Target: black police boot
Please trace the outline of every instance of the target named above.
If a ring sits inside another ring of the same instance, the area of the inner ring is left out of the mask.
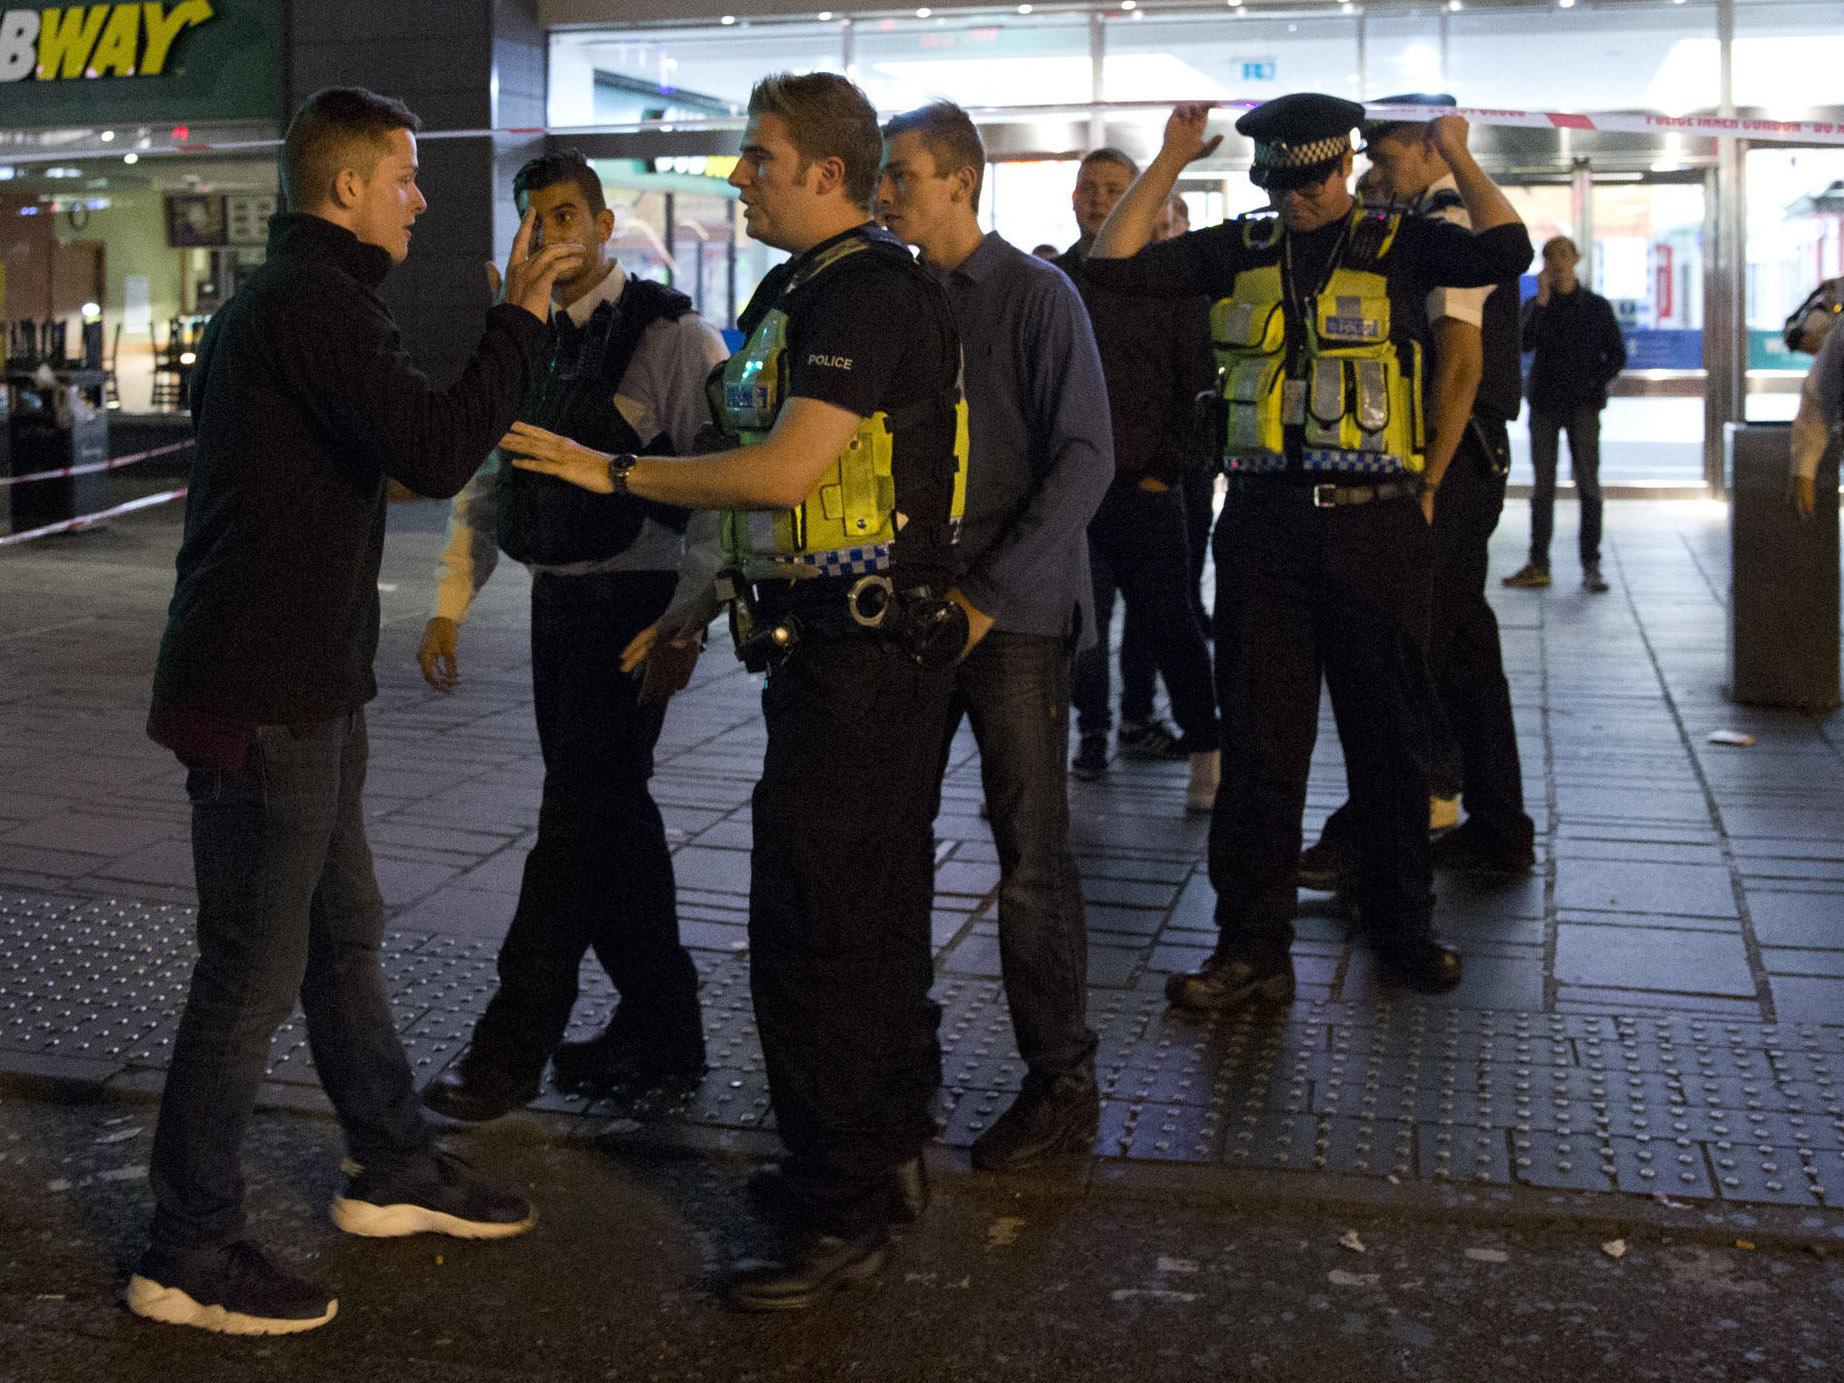
[[[599,1088],[622,1083],[647,1084],[702,1075],[706,1069],[706,1050],[699,1009],[694,998],[687,1009],[659,1018],[628,1018],[628,1005],[620,1007],[603,1032],[583,1042],[563,1043],[552,1056],[553,1072],[559,1086]]]
[[[728,1284],[726,1294],[730,1305],[748,1312],[795,1311],[809,1309],[831,1293],[869,1282],[881,1272],[887,1257],[888,1231],[881,1225],[849,1237],[807,1231],[794,1234],[779,1259],[772,1261],[745,1261],[738,1264]]]
[[[1534,867],[1535,859],[1529,824],[1526,820],[1521,829],[1501,832],[1489,828],[1477,817],[1470,818],[1432,843],[1430,852],[1433,867],[1442,870],[1461,870],[1502,875],[1525,875]]]
[[[463,1122],[487,1122],[528,1104],[540,1091],[540,1068],[471,1045],[459,1060],[422,1091],[423,1104],[440,1115]]]
[[[1169,975],[1165,985],[1165,997],[1173,1006],[1200,1012],[1234,1011],[1256,1006],[1291,1004],[1295,994],[1295,977],[1290,954],[1276,961],[1257,964],[1217,953],[1206,960],[1199,971]]]
[[[919,1155],[899,1165],[891,1175],[888,1216],[891,1229],[899,1232],[915,1225],[927,1210],[932,1195],[924,1159]],[[789,1220],[798,1218],[802,1210],[784,1162],[777,1160],[760,1164],[745,1181],[746,1193],[762,1212],[777,1219]]]
[[[1089,1154],[1093,1149],[1099,1123],[1099,1098],[1094,1078],[1087,1073],[1051,1080],[1032,1073],[1027,1074],[1021,1092],[1005,1113],[972,1143],[972,1164],[980,1170],[1008,1172],[1032,1168],[1064,1154]]]
[[[1423,993],[1442,993],[1455,989],[1463,979],[1462,955],[1432,934],[1403,939],[1376,940],[1375,952],[1395,980],[1407,987]]]

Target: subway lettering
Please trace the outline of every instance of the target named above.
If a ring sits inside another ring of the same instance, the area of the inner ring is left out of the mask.
[[[164,72],[175,41],[182,32],[212,19],[216,13],[209,0],[181,0],[177,3],[112,3],[61,6],[42,9],[10,9],[0,15],[0,82],[15,82],[31,77],[46,81],[106,77],[158,76]]]

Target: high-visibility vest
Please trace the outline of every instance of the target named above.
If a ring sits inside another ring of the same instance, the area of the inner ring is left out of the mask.
[[[1316,297],[1302,298],[1297,311],[1288,304],[1280,250],[1282,229],[1276,216],[1243,217],[1243,245],[1263,254],[1264,262],[1237,273],[1230,294],[1212,307],[1212,335],[1221,403],[1224,469],[1233,475],[1288,470],[1376,475],[1420,473],[1424,463],[1422,343],[1417,322],[1405,322],[1388,289],[1388,259],[1402,215],[1356,208],[1332,273]]]
[[[899,516],[893,465],[897,432],[937,417],[954,419],[953,453],[941,461],[955,468],[946,541],[951,542],[964,512],[968,447],[967,412],[957,370],[953,384],[914,405],[891,413],[880,410],[865,418],[801,506],[779,511],[730,511],[723,516],[722,535],[727,561],[751,580],[816,574],[843,575],[883,571],[890,566],[892,545],[905,516]],[[787,314],[777,305],[764,314],[742,347],[721,369],[721,399],[716,401],[725,430],[743,445],[759,443],[768,436],[788,396]],[[882,232],[868,230],[839,240],[793,272],[781,290],[782,297],[853,254],[882,253],[927,284],[931,303],[942,296],[900,243]],[[950,339],[958,339],[944,299],[939,306]]]

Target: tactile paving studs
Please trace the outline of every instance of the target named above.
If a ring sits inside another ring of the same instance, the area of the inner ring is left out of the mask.
[[[1844,1027],[1783,1024],[1767,1027],[1703,1017],[1516,1013],[1303,999],[1283,1015],[1174,1015],[1155,990],[1102,988],[1089,995],[1104,1102],[1098,1153],[1136,1159],[1222,1161],[1234,1166],[1503,1185],[1509,1183],[1796,1206],[1844,1206]],[[115,1062],[134,1069],[166,1065],[194,960],[192,909],[114,899],[74,899],[0,896],[0,1060]],[[717,1127],[772,1128],[744,954],[697,950],[710,1072],[701,1080],[587,1096],[546,1089],[540,1106],[607,1120],[682,1121]],[[495,941],[390,931],[381,952],[393,1013],[420,1086],[461,1053],[495,985]],[[1002,988],[989,980],[947,976],[938,983],[947,1142],[964,1147],[1006,1110],[1023,1077]],[[299,1093],[316,1079],[298,1013],[278,1031],[268,1061],[275,1088]],[[606,975],[586,960],[573,1041],[599,1032],[617,1002]]]

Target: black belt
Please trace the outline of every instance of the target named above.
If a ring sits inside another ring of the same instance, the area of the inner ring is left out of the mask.
[[[1303,484],[1294,479],[1269,476],[1230,476],[1227,489],[1233,493],[1270,495],[1297,494],[1309,498],[1314,508],[1330,508],[1361,505],[1376,501],[1417,496],[1421,491],[1420,481],[1413,479],[1401,479],[1361,485],[1342,485],[1334,483]]]
[[[966,620],[959,606],[924,590],[899,590],[885,575],[732,584],[731,624],[738,655],[750,671],[770,671],[804,638],[831,639],[875,636],[895,644],[920,664],[946,666],[959,656],[966,642]]]

